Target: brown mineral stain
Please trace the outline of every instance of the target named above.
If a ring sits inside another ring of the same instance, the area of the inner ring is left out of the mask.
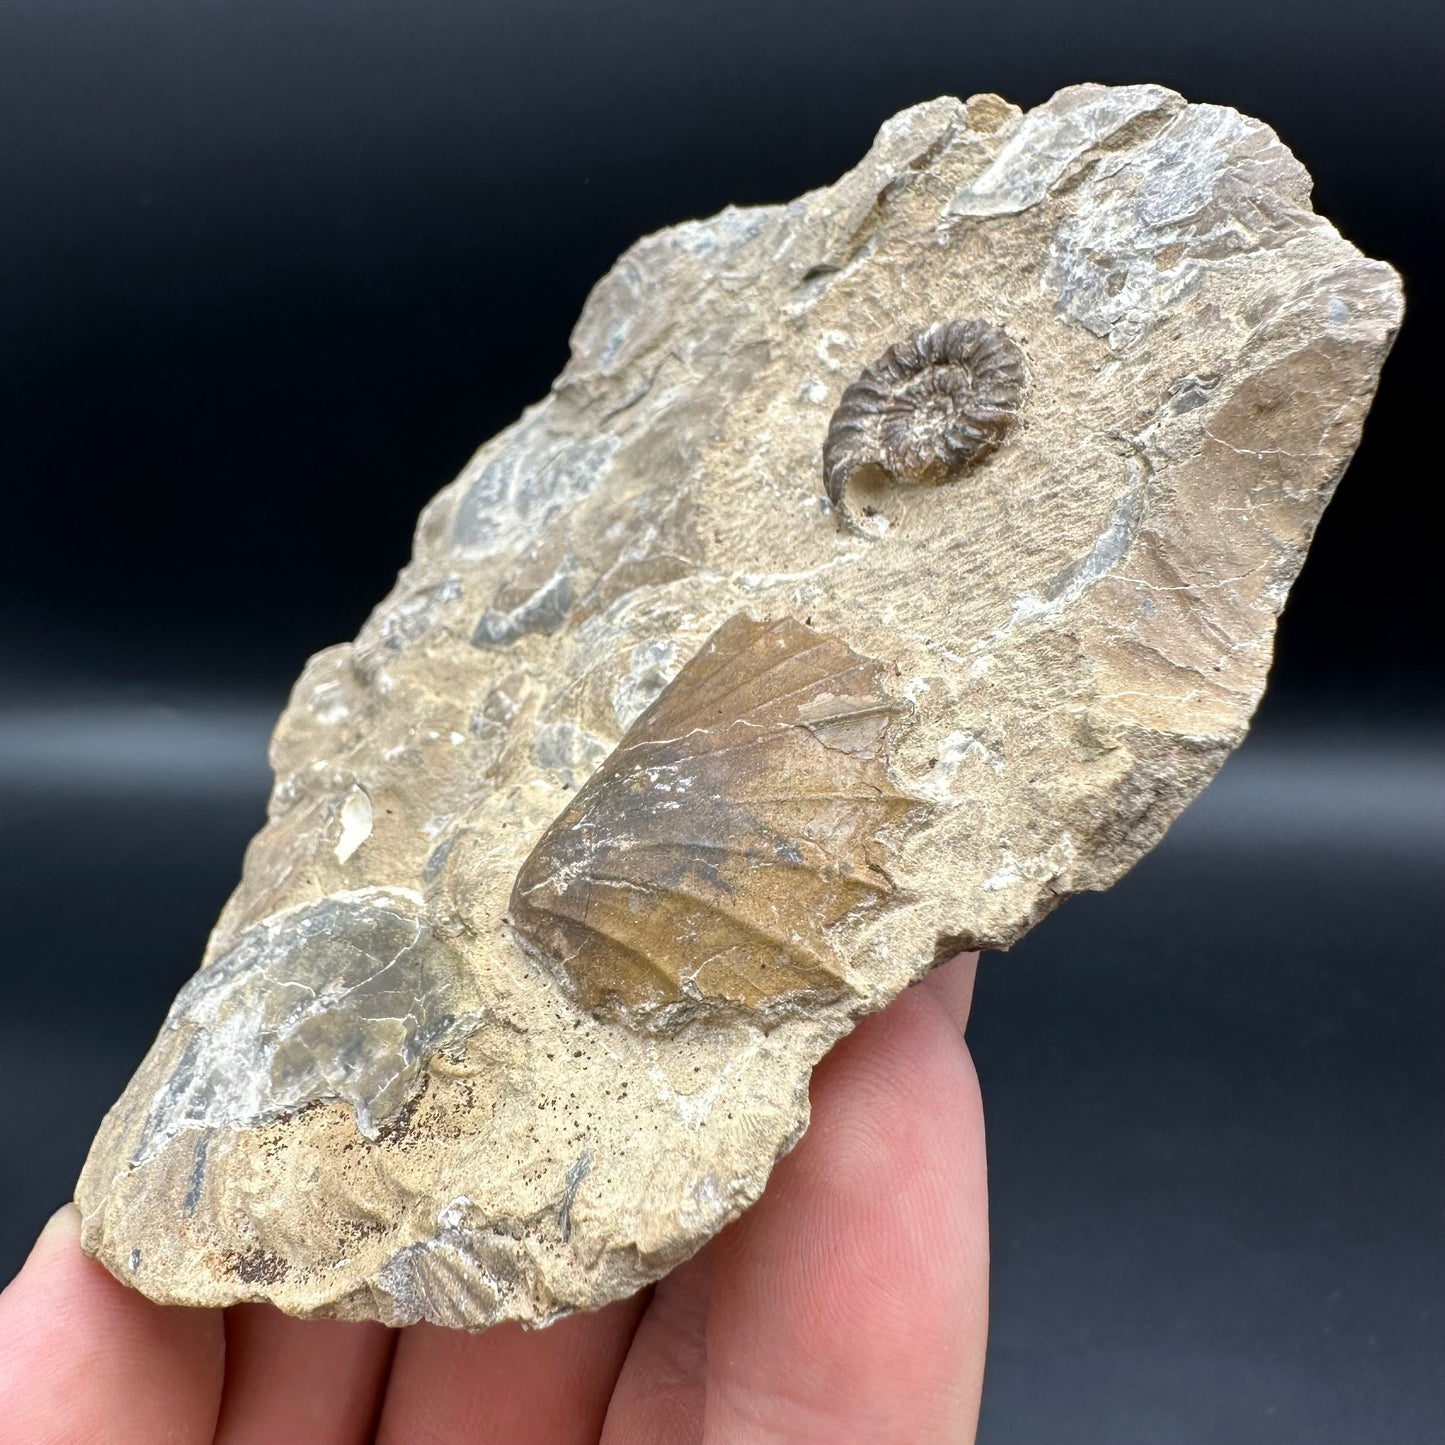
[[[247,1284],[273,1284],[281,1282],[289,1273],[290,1266],[282,1257],[258,1247],[245,1252],[229,1252],[226,1257],[226,1267],[236,1278]]]
[[[892,892],[876,836],[921,804],[893,788],[885,764],[900,710],[881,685],[886,666],[790,619],[761,623],[739,613],[723,624],[635,724],[541,839],[519,872],[511,897],[510,922],[528,949],[558,967],[583,1006],[607,1012],[669,1012],[680,1019],[719,1008],[759,1009],[810,996],[835,996],[843,983],[831,933],[845,918]]]

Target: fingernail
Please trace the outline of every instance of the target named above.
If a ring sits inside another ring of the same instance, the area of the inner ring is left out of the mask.
[[[67,1202],[51,1215],[41,1232],[43,1236],[57,1229],[63,1230],[68,1233],[73,1232],[78,1221],[78,1212],[73,1202]]]

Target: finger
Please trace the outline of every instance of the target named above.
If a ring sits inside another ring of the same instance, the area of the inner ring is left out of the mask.
[[[705,1398],[706,1332],[713,1250],[708,1248],[656,1286],[654,1298],[642,1320],[617,1385],[602,1436],[605,1445],[683,1445],[702,1440]],[[930,1002],[961,1034],[968,1019],[978,955],[969,952],[932,971],[921,987]]]
[[[600,1445],[694,1445],[702,1439],[704,1422],[706,1335],[712,1254],[710,1246],[659,1282],[638,1327],[616,1385],[606,1417]]]
[[[705,1442],[945,1445],[973,1440],[980,1395],[987,1319],[986,1180],[981,1106],[973,1068],[954,1021],[960,1004],[961,969],[942,992],[912,988],[884,1012],[867,1020],[820,1065],[813,1082],[813,1124],[793,1154],[781,1162],[760,1203],[718,1239],[713,1267],[707,1347]]]
[[[540,1331],[527,1331],[510,1323],[473,1335],[423,1324],[404,1331],[398,1344],[378,1435],[378,1445],[454,1445],[472,1441],[503,1445],[597,1445],[609,1398],[646,1299],[639,1296],[594,1313],[574,1315]]]
[[[970,1016],[979,959],[978,952],[960,953],[949,961],[933,969],[918,986],[920,991],[935,998],[960,1033],[964,1033]]]
[[[215,1445],[273,1445],[279,1441],[303,1441],[310,1445],[355,1445],[372,1439],[396,1334],[378,1325],[295,1319],[263,1304],[246,1304],[226,1310],[226,1371]]]
[[[50,1220],[16,1278],[0,1297],[0,1419],[5,1439],[37,1445],[103,1440],[108,1445],[197,1445],[211,1441],[220,1397],[224,1349],[218,1312],[159,1306],[118,1282],[79,1249],[79,1216],[71,1205]]]

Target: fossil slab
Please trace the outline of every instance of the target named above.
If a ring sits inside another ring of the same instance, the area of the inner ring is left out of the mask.
[[[508,1318],[535,1324],[629,1294],[685,1258],[751,1202],[807,1122],[810,1069],[852,1024],[958,948],[1008,946],[1068,894],[1109,886],[1152,845],[1238,742],[1264,684],[1275,618],[1358,433],[1402,309],[1398,280],[1309,210],[1309,176],[1262,123],[1152,87],[1080,86],[1025,114],[994,96],[937,100],[899,114],[840,182],[786,205],[731,210],[642,239],[594,289],[553,392],[485,446],[420,518],[413,560],[355,640],[311,660],[274,735],[271,810],[196,974],[95,1142],[79,1185],[86,1249],[157,1300],[209,1305],[261,1298],[300,1314],[481,1327]]]

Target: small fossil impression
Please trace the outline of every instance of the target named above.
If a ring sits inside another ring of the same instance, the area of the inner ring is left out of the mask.
[[[886,1005],[953,948],[1006,948],[1071,894],[1108,887],[1153,845],[1239,742],[1264,686],[1276,618],[1359,433],[1402,311],[1399,280],[1310,210],[1310,177],[1264,124],[1144,85],[1071,87],[1027,114],[995,96],[936,100],[894,116],[848,175],[787,205],[733,209],[641,239],[597,285],[572,333],[570,361],[545,398],[487,443],[420,516],[411,561],[355,639],[311,658],[273,735],[271,804],[197,971],[97,1135],[77,1188],[85,1248],[122,1279],[164,1303],[213,1306],[263,1299],[297,1315],[482,1328],[506,1319],[537,1325],[632,1294],[688,1257],[751,1204],[807,1125],[810,1071],[859,1016]]]
[[[848,483],[874,470],[895,484],[940,485],[994,453],[1017,417],[1026,381],[1023,353],[1002,331],[978,319],[934,324],[891,346],[845,389],[831,420],[823,446],[825,489],[841,518],[849,518],[846,495]]]

